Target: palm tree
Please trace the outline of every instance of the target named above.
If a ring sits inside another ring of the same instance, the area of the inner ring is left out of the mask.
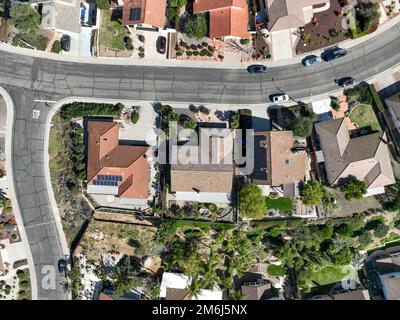
[[[191,284],[189,288],[188,298],[197,298],[199,294],[201,289],[199,280],[197,275],[193,277]]]
[[[233,291],[233,293],[229,295],[229,300],[242,300],[246,297],[245,296],[240,290],[238,291]]]

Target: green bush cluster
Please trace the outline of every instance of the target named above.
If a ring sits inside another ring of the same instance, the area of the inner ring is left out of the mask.
[[[63,120],[70,120],[78,118],[93,116],[98,115],[119,116],[124,108],[124,105],[120,103],[114,104],[96,103],[74,102],[69,104],[63,105],[60,111],[60,115]]]

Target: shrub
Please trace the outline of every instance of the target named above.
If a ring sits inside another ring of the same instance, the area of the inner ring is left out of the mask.
[[[124,105],[120,103],[114,104],[89,103],[80,102],[74,102],[69,104],[63,105],[60,111],[60,115],[62,119],[67,120],[71,120],[75,118],[80,118],[85,116],[106,115],[119,116],[124,108]]]
[[[190,57],[190,55],[191,57],[193,53],[191,52],[193,51],[186,51],[186,55]]]
[[[267,269],[268,274],[272,276],[284,276],[286,274],[286,270],[283,265],[278,265],[270,264]]]
[[[375,236],[379,238],[382,238],[386,236],[389,231],[390,227],[386,225],[387,224],[379,223],[376,227],[374,231]]]
[[[304,184],[300,189],[300,194],[305,205],[314,206],[320,204],[324,195],[324,191],[321,183],[317,181],[313,180],[311,180]]]
[[[240,118],[239,114],[233,114],[230,119],[230,127],[231,129],[235,129],[239,128],[240,124]]]
[[[139,52],[138,56],[141,58],[144,58],[145,56],[144,52]]]
[[[266,212],[267,208],[264,195],[263,196],[262,191],[255,183],[250,183],[245,186],[240,190],[239,195],[239,205],[240,213],[244,216],[248,218],[252,218],[259,219],[264,217]]]
[[[202,15],[196,15],[187,20],[184,27],[184,31],[186,35],[192,38],[194,38],[199,39],[204,37],[207,36],[208,30],[207,19],[206,21],[205,15],[201,14]]]
[[[395,228],[400,230],[400,218],[397,218],[394,222],[394,226]]]
[[[95,1],[98,8],[102,10],[110,10],[110,4],[109,0],[97,0]]]
[[[56,40],[57,41],[54,41],[51,51],[54,53],[58,53],[57,54],[61,52],[61,50],[62,50],[60,41]]]
[[[373,242],[370,231],[365,230],[360,236],[359,235],[358,241],[361,246],[366,246],[371,243]]]
[[[186,129],[190,129],[194,130],[197,126],[197,122],[195,120],[191,119],[187,119],[183,122],[182,126]]]
[[[249,44],[250,40],[251,39],[246,38],[242,38],[241,40],[240,38],[240,42],[242,45],[246,45]]]
[[[364,181],[357,180],[355,179],[351,179],[346,182],[341,188],[341,189],[343,193],[344,191],[346,200],[359,199],[360,199],[367,193],[367,189],[366,185]]]
[[[198,56],[201,54],[197,51],[194,51],[193,54],[194,56]]]
[[[143,43],[145,42],[145,36],[143,35],[138,35],[138,40]]]
[[[339,30],[335,28],[331,28],[330,30],[329,28],[329,34],[332,38],[336,38],[340,35],[340,31]]]
[[[139,112],[135,112],[132,116],[131,120],[133,124],[136,124],[139,120]]]
[[[291,126],[291,130],[292,129],[295,136],[302,137],[307,137],[311,135],[312,133],[312,119],[309,117],[297,117],[293,122]]]

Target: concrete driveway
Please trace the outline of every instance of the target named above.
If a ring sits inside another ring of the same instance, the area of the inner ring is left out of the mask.
[[[120,130],[120,140],[126,140],[138,142],[143,142],[148,141],[149,145],[155,144],[156,140],[155,129],[156,114],[151,104],[152,103],[145,103],[142,105],[138,105],[139,109],[139,121],[135,124],[130,123],[132,122],[124,123]]]
[[[274,60],[289,59],[294,57],[294,49],[293,47],[294,41],[291,30],[283,30],[281,31],[272,32],[270,37],[271,39],[271,49],[272,59]]]

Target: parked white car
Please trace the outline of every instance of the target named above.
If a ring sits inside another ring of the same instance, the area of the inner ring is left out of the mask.
[[[278,94],[273,96],[272,98],[272,102],[276,103],[281,102],[285,102],[289,101],[289,96],[286,94],[285,94],[281,93],[283,94]]]

